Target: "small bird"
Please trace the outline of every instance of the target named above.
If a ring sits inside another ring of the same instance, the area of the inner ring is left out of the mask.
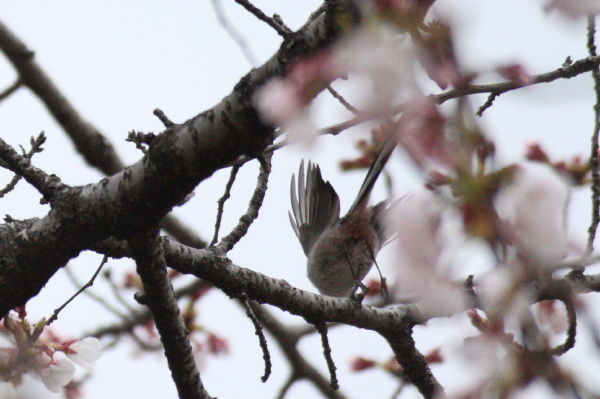
[[[297,191],[294,174],[291,180],[291,201],[293,214],[289,212],[290,221],[295,232],[308,259],[307,264],[308,277],[321,294],[337,297],[353,297],[357,288],[361,288],[363,297],[367,289],[361,281],[370,270],[380,249],[386,244],[390,237],[386,224],[386,213],[389,201],[383,201],[372,207],[368,205],[370,194],[377,179],[396,145],[396,141],[390,138],[386,140],[374,159],[356,198],[346,216],[340,218],[340,203],[338,195],[330,183],[323,180],[319,166],[308,161],[305,182],[304,161],[300,163]],[[382,293],[385,293],[385,280],[382,276]]]

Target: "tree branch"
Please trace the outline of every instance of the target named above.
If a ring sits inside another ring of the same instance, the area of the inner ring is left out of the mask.
[[[274,127],[263,124],[254,105],[254,94],[269,78],[282,75],[289,63],[300,57],[306,57],[320,51],[331,44],[340,32],[331,22],[336,16],[320,16],[297,32],[271,59],[242,78],[232,93],[211,109],[183,123],[171,127],[154,139],[143,159],[130,167],[97,183],[81,187],[61,186],[51,212],[45,217],[38,220],[19,233],[17,238],[9,242],[0,242],[3,266],[0,270],[0,315],[22,304],[38,293],[52,275],[70,259],[86,248],[109,237],[123,238],[157,225],[171,209],[186,199],[196,185],[243,154],[258,156],[272,142]],[[8,33],[2,24],[0,30],[0,47],[25,69],[37,67],[31,62],[31,55],[26,48],[5,48]],[[45,85],[53,88],[42,73],[39,78]],[[30,78],[23,78],[26,83],[41,71],[35,70]],[[9,149],[4,145],[4,153],[11,157]],[[59,108],[67,103],[52,105]]]
[[[142,280],[146,303],[152,314],[164,348],[166,356],[180,399],[212,399],[204,388],[196,365],[187,331],[178,306],[170,280],[167,275],[167,269],[158,229],[156,228],[135,235],[128,239],[133,251],[138,273]]]
[[[28,87],[42,102],[57,122],[63,129],[88,164],[109,176],[121,171],[125,166],[109,141],[97,128],[83,118],[56,86],[34,59],[34,52],[28,49],[24,43],[0,21],[0,49],[18,72],[19,77],[13,86],[3,93],[7,95],[23,85]],[[189,228],[184,225],[175,216],[169,215],[164,219],[162,227],[171,235],[184,244],[199,248],[205,247],[206,243],[202,240]]]

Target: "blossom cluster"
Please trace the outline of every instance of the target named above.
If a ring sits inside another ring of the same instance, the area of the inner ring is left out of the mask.
[[[441,89],[452,88],[460,93],[478,77],[477,73],[463,71],[454,52],[452,27],[444,22],[424,20],[431,2],[415,0],[395,1],[373,1],[374,14],[355,35],[328,52],[293,64],[290,74],[265,87],[258,100],[263,117],[290,132],[303,119],[302,126],[314,126],[306,109],[316,91],[310,89],[332,81],[338,73],[325,74],[334,70],[362,76],[368,84],[357,87],[363,101],[357,108],[356,120],[384,120],[372,132],[372,143],[360,142],[361,158],[343,163],[345,169],[369,166],[379,144],[389,137],[396,141],[404,156],[423,179],[424,184],[395,203],[389,225],[395,233],[395,282],[392,287],[393,301],[415,303],[424,319],[457,314],[470,308],[476,295],[480,311],[470,310],[466,314],[480,334],[480,339],[465,341],[465,357],[469,346],[474,347],[491,366],[479,368],[488,371],[482,382],[496,381],[501,396],[525,385],[526,381],[515,378],[515,371],[538,366],[526,362],[519,339],[505,329],[506,320],[516,320],[525,331],[534,318],[531,305],[536,302],[530,282],[550,279],[568,256],[581,257],[584,248],[567,234],[567,212],[572,186],[588,182],[589,167],[578,160],[569,163],[552,163],[539,145],[531,147],[524,162],[502,165],[496,156],[496,146],[479,125],[467,99],[460,98],[451,106],[441,107],[435,97],[422,95],[421,82],[425,75]],[[474,279],[456,272],[455,257],[466,247],[476,247],[487,267]],[[551,324],[555,333],[563,334],[567,327],[566,315],[551,302],[538,306],[537,322]],[[534,84],[535,80],[521,64],[498,65],[493,72],[518,87]],[[548,1],[550,7],[567,14],[597,8],[598,1]],[[352,366],[356,371],[373,368],[376,362],[359,358]],[[547,335],[537,340],[544,343],[538,349],[550,353]],[[411,25],[411,45],[400,39]],[[415,65],[420,65],[422,74],[418,75]],[[444,361],[439,351],[437,361]],[[301,74],[295,71],[314,71]],[[544,376],[540,365],[539,375]]]
[[[4,324],[5,332],[11,339],[14,345],[0,348],[0,380],[11,383],[16,386],[21,384],[24,373],[30,373],[39,377],[49,391],[56,393],[72,381],[77,365],[87,371],[91,371],[101,354],[101,345],[97,338],[89,337],[79,340],[71,340],[60,343],[48,342],[41,337],[45,326],[45,319],[40,320],[33,328],[24,317],[20,318],[17,314],[12,312],[4,316]]]

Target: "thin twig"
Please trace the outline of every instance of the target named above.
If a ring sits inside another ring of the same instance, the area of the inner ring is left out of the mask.
[[[600,57],[596,55],[579,60],[567,66],[562,66],[555,70],[541,74],[532,76],[532,82],[529,86],[541,83],[548,83],[560,79],[569,79],[584,73],[594,70],[600,63]],[[518,82],[510,81],[491,84],[471,84],[463,86],[458,89],[454,89],[434,96],[439,105],[451,99],[462,97],[473,94],[490,93],[500,94],[526,87]]]
[[[594,89],[596,96],[596,102],[594,106],[594,112],[595,118],[594,131],[591,140],[591,150],[589,162],[591,171],[592,181],[591,192],[592,190],[592,210],[591,223],[588,229],[588,240],[584,257],[590,256],[593,251],[595,237],[600,220],[600,178],[598,152],[599,148],[598,142],[600,131],[600,73],[597,65],[591,71],[594,82]],[[595,32],[596,32],[595,23],[595,16],[588,17],[587,34],[587,45],[588,51],[591,57],[596,57]]]
[[[405,386],[405,385],[404,381],[400,381],[400,383],[396,390],[394,392],[391,397],[391,399],[396,399],[399,397],[403,390]]]
[[[114,296],[130,313],[134,313],[136,309],[134,309],[132,305],[126,301],[121,292],[121,288],[112,280],[111,273],[108,271],[103,274],[103,276],[109,285]]]
[[[296,381],[305,380],[313,384],[315,388],[319,391],[324,398],[335,399],[346,399],[346,397],[340,390],[334,391],[329,386],[330,381],[317,370],[313,365],[308,362],[298,348],[298,344],[301,337],[305,335],[304,331],[307,327],[312,332],[316,331],[314,325],[310,324],[305,324],[294,326],[285,325],[278,320],[266,307],[262,306],[252,300],[249,304],[253,310],[255,316],[275,340],[289,363],[292,370],[286,385],[290,385],[282,387],[277,397],[282,399],[288,390]]]
[[[114,314],[124,319],[126,318],[126,315],[121,312],[116,308],[110,304],[102,297],[88,290],[84,290],[83,294],[91,298],[95,301]],[[73,273],[72,268],[68,266],[64,268],[68,278],[73,284],[76,288],[81,289],[82,285],[77,279]]]
[[[501,94],[496,93],[493,93],[489,94],[488,98],[484,104],[480,107],[476,113],[477,116],[481,117],[485,111],[486,110],[492,106],[494,101]]]
[[[216,220],[215,225],[215,229],[213,237],[209,246],[213,246],[217,243],[224,207],[225,202],[230,198],[230,192],[232,187],[234,183],[238,172],[242,165],[234,165],[231,170],[229,179],[226,185],[224,194],[218,201],[218,208]]]
[[[573,348],[575,344],[577,327],[577,316],[574,302],[573,297],[569,295],[562,300],[566,308],[567,314],[568,325],[567,332],[567,336],[564,343],[557,346],[551,350],[551,354],[555,355],[560,356],[564,354],[569,350]]]
[[[222,26],[231,37],[235,41],[242,51],[246,59],[247,59],[251,66],[256,67],[258,63],[249,46],[242,36],[238,33],[236,29],[229,23],[219,0],[212,0],[213,7],[219,21]]]
[[[0,101],[2,101],[18,90],[22,85],[23,87],[23,81],[19,78],[17,78],[15,82],[10,86],[0,93]]]
[[[295,374],[292,373],[288,379],[286,381],[281,387],[277,396],[276,399],[283,399],[291,387],[298,379],[295,375]]]
[[[323,349],[323,354],[325,358],[328,368],[330,375],[330,385],[331,389],[335,390],[339,390],[339,384],[336,375],[336,367],[331,356],[331,350],[328,339],[327,332],[327,326],[324,322],[320,322],[315,324],[315,326],[321,337],[321,341]]]
[[[109,325],[100,327],[93,331],[88,332],[86,335],[93,336],[99,338],[110,336],[119,336],[122,334],[132,334],[137,326],[147,323],[151,318],[151,312],[146,308],[142,310],[136,310],[127,315],[123,320]],[[192,295],[200,290],[207,289],[213,286],[204,280],[197,279],[190,284],[176,290],[175,297],[178,299]]]
[[[272,366],[269,352],[266,339],[263,332],[263,328],[253,312],[249,304],[248,299],[244,294],[240,299],[246,310],[246,315],[249,317],[253,324],[255,329],[255,333],[259,339],[259,344],[263,353],[263,357],[265,364],[265,368],[264,375],[260,378],[263,383],[267,381],[271,373]]]
[[[175,123],[174,123],[165,115],[163,111],[157,108],[153,111],[154,115],[158,117],[165,127],[168,128],[175,126]]]
[[[332,96],[336,99],[349,111],[355,115],[359,115],[360,111],[349,103],[341,94],[331,87],[332,86],[328,84],[327,89]]]
[[[109,258],[105,255],[96,271],[88,282],[84,285],[69,299],[61,306],[59,308],[55,309],[53,314],[46,322],[46,326],[50,325],[53,322],[58,318],[58,314],[71,302],[80,294],[88,288],[92,286],[96,278],[100,272],[102,268]]]
[[[251,199],[250,200],[247,212],[242,216],[241,216],[237,225],[227,236],[223,237],[218,245],[219,248],[226,252],[230,251],[235,245],[247,232],[250,226],[257,217],[263,201],[266,192],[269,175],[271,171],[271,162],[272,152],[266,152],[261,159],[261,166],[259,175],[257,181],[257,185]]]
[[[35,140],[32,136],[30,140],[31,148],[28,153],[23,154],[24,157],[28,159],[32,159],[33,155],[43,151],[42,145],[45,143],[46,139],[44,132],[42,131]],[[0,198],[4,197],[4,196],[10,192],[15,188],[17,183],[21,180],[22,176],[16,173],[11,180],[4,188],[0,190]]]
[[[269,17],[256,7],[247,0],[234,0],[239,4],[245,8],[248,11],[254,15],[260,20],[264,21],[270,26],[281,36],[285,39],[289,38],[292,34],[294,33],[275,19]]]
[[[452,90],[432,96],[439,105],[449,100],[469,95],[487,93],[491,96],[497,97],[503,93],[522,88],[524,86],[511,82],[501,82],[501,83],[481,85],[466,85],[459,90]],[[600,65],[600,55],[579,60],[571,64],[550,72],[533,76],[533,83],[529,86],[541,83],[548,83],[560,79],[568,79],[583,73],[588,72]],[[396,115],[404,111],[407,103],[403,103],[377,112],[363,112],[345,121],[322,128],[318,131],[322,135],[330,134],[337,135],[346,130],[372,120],[383,117]],[[254,159],[254,157],[248,156],[243,156],[223,167],[228,167],[234,165],[240,165]],[[284,141],[267,147],[266,152],[273,152],[290,144]]]
[[[23,176],[27,182],[37,189],[43,196],[44,203],[51,202],[57,192],[67,190],[69,187],[64,184],[54,175],[49,175],[44,171],[33,166],[28,158],[18,154],[13,148],[0,138],[0,158],[2,161],[2,167],[5,167],[14,173]]]

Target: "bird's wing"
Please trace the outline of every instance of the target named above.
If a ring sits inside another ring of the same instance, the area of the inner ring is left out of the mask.
[[[291,196],[292,212],[289,212],[290,221],[295,232],[299,239],[305,254],[308,256],[318,238],[326,228],[339,219],[340,209],[339,197],[329,182],[325,182],[322,177],[319,166],[309,161],[306,171],[306,179],[305,181],[304,162],[302,160],[299,171],[297,190],[294,174],[292,177],[291,184]]]

